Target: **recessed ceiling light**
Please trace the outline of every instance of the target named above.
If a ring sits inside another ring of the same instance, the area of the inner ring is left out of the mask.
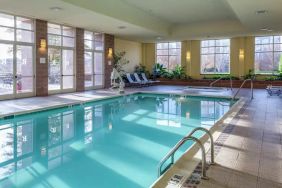
[[[119,26],[118,29],[125,29],[127,27],[125,26]]]
[[[159,36],[155,38],[158,40],[161,40],[163,38]]]
[[[266,10],[258,10],[254,12],[259,15],[263,14],[267,14],[269,12]]]
[[[262,28],[259,30],[263,31],[272,32],[274,30],[267,28]]]
[[[63,9],[60,7],[50,7],[50,10],[55,11],[61,11]]]

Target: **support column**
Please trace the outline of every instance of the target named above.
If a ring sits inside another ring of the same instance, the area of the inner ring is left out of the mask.
[[[35,30],[36,36],[36,75],[35,79],[36,85],[35,91],[36,89],[36,96],[47,96],[48,94],[48,49],[47,30],[47,21],[40,20],[36,20],[36,32]]]
[[[112,49],[112,53],[114,53],[114,37],[113,35],[105,34],[104,39],[104,71],[104,88],[109,88],[111,85],[111,80],[110,80],[112,69],[113,71],[113,62],[112,64],[111,59],[113,58],[109,57],[109,51],[110,47]]]
[[[85,82],[85,76],[84,71],[85,73],[84,60],[84,29],[78,28],[76,28],[76,91],[84,91],[85,89],[84,80]]]

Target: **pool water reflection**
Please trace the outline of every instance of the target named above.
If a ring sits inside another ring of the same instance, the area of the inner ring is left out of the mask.
[[[70,108],[63,108],[18,116],[14,118],[0,121],[0,187],[84,187],[100,187],[121,187],[125,188],[142,187],[148,187],[157,179],[157,166],[159,162],[172,147],[184,136],[198,126],[210,127],[227,112],[232,104],[229,100],[224,99],[191,97],[185,98],[177,96],[170,97],[166,95],[136,94],[87,104]],[[177,155],[178,157],[190,145],[186,145]]]

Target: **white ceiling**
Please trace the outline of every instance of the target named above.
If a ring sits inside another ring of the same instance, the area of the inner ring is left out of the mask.
[[[163,40],[174,40],[197,39],[209,37],[230,37],[248,35],[276,34],[282,32],[282,0],[0,0],[0,11],[25,16],[42,19],[52,22],[60,23],[83,28],[114,34],[119,37],[132,40],[147,42],[152,41],[156,41],[157,37],[161,36]],[[260,15],[256,14],[256,10],[267,10],[267,14]],[[49,9],[55,6],[60,7],[63,9],[57,12]],[[268,28],[273,30],[273,32],[261,31],[260,28]],[[119,29],[118,26],[126,26],[126,29]]]

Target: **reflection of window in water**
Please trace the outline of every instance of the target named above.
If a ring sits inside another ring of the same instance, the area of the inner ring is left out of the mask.
[[[215,122],[227,112],[229,108],[228,103],[216,101],[201,101],[201,125],[206,125],[210,126],[214,125]]]
[[[94,127],[95,129],[99,128],[103,126],[103,109],[102,105],[97,105],[93,107],[94,113]]]
[[[83,110],[85,110],[84,117],[84,131],[85,135],[84,142],[86,144],[92,143],[93,138],[91,132],[92,134],[93,126],[93,111],[92,107],[87,107]]]
[[[48,168],[50,169],[54,168],[58,166],[65,161],[63,155],[71,151],[70,146],[72,142],[68,141],[71,140],[74,136],[74,112],[72,111],[68,111],[60,113],[54,114],[48,117],[49,131],[49,136],[48,163]]]
[[[181,103],[179,103],[174,99],[170,99],[172,98],[164,100],[160,99],[159,100],[157,108],[157,119],[156,121],[157,125],[163,126],[180,127],[181,127]]]
[[[33,151],[33,120],[27,120],[23,121],[19,121],[15,123],[11,123],[3,125],[0,125],[0,181],[13,173],[18,169],[20,169],[30,165],[32,163],[32,159],[31,155]]]

